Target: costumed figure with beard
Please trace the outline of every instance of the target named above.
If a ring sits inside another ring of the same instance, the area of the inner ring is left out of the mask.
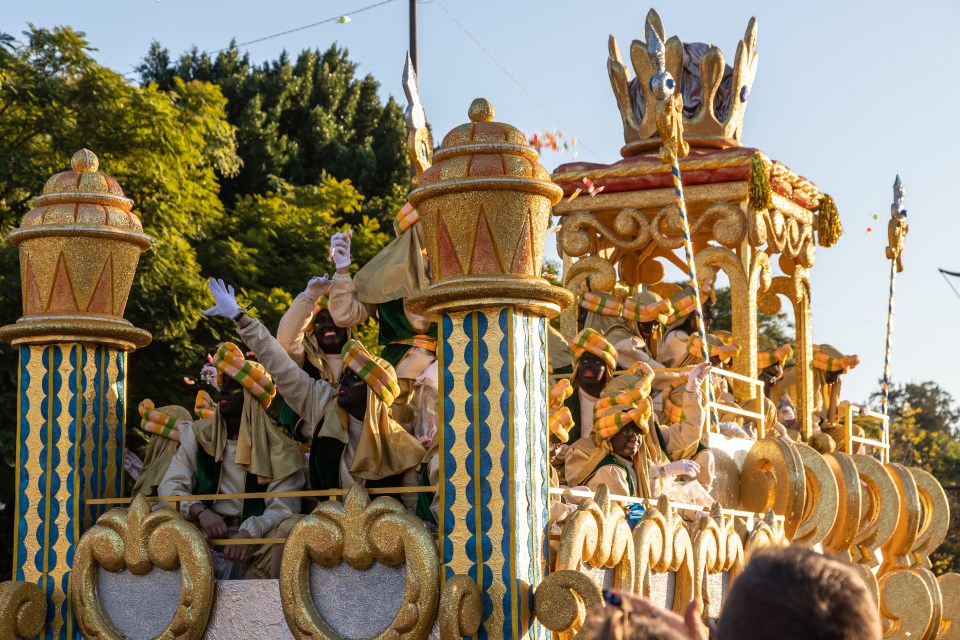
[[[381,356],[396,372],[400,391],[391,408],[392,417],[412,433],[418,421],[414,413],[415,401],[413,397],[417,379],[423,384],[436,379],[436,372],[427,369],[436,368],[437,324],[409,310],[405,300],[431,285],[418,212],[407,202],[397,216],[395,227],[398,237],[386,246],[351,278],[349,268],[351,264],[350,236],[341,232],[331,238],[331,251],[336,269],[329,292],[328,308],[335,323],[342,327],[356,326],[375,316],[378,320]],[[429,425],[418,437],[428,440]]]

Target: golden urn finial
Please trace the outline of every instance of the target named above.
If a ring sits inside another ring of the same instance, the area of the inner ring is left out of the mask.
[[[7,237],[19,250],[24,315],[15,324],[0,328],[0,340],[15,344],[43,344],[59,342],[92,342],[126,350],[142,347],[150,342],[150,334],[131,325],[123,316],[139,257],[154,243],[144,232],[139,218],[132,212],[133,203],[112,176],[98,172],[99,160],[91,150],[81,149],[72,156],[70,170],[51,177],[18,228]]]
[[[532,310],[553,317],[572,302],[572,294],[541,279],[544,245],[552,208],[562,197],[562,190],[552,182],[549,172],[538,162],[538,153],[528,145],[526,136],[512,125],[493,121],[495,110],[489,101],[479,97],[471,103],[468,113],[470,122],[451,129],[434,155],[432,166],[418,177],[418,186],[408,198],[420,214],[434,285],[411,300],[414,307],[429,312],[511,305]]]

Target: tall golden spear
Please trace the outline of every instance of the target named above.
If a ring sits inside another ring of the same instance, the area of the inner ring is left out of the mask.
[[[903,207],[905,190],[898,174],[893,187],[894,198],[891,207],[891,219],[888,224],[888,245],[886,249],[886,256],[891,262],[889,285],[887,324],[884,365],[882,383],[882,397],[881,404],[882,412],[886,416],[888,412],[888,389],[890,376],[891,344],[894,311],[895,275],[903,270],[902,254],[906,236],[909,230],[907,222],[907,212]]]

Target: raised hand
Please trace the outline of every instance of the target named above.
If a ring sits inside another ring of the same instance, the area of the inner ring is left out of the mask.
[[[203,311],[204,315],[211,316],[218,316],[232,319],[237,316],[240,311],[239,305],[236,301],[234,287],[225,284],[223,280],[211,278],[208,281],[208,288],[215,301],[216,304],[212,307]]]

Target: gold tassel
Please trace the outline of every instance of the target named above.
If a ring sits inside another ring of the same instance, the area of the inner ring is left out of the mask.
[[[838,240],[842,234],[843,230],[836,205],[832,197],[826,194],[823,194],[817,220],[817,236],[819,245],[826,248],[832,247]]]
[[[769,181],[768,169],[761,154],[757,153],[752,157],[748,186],[749,206],[755,211],[762,211],[770,209],[773,205],[772,198],[772,192]]]

